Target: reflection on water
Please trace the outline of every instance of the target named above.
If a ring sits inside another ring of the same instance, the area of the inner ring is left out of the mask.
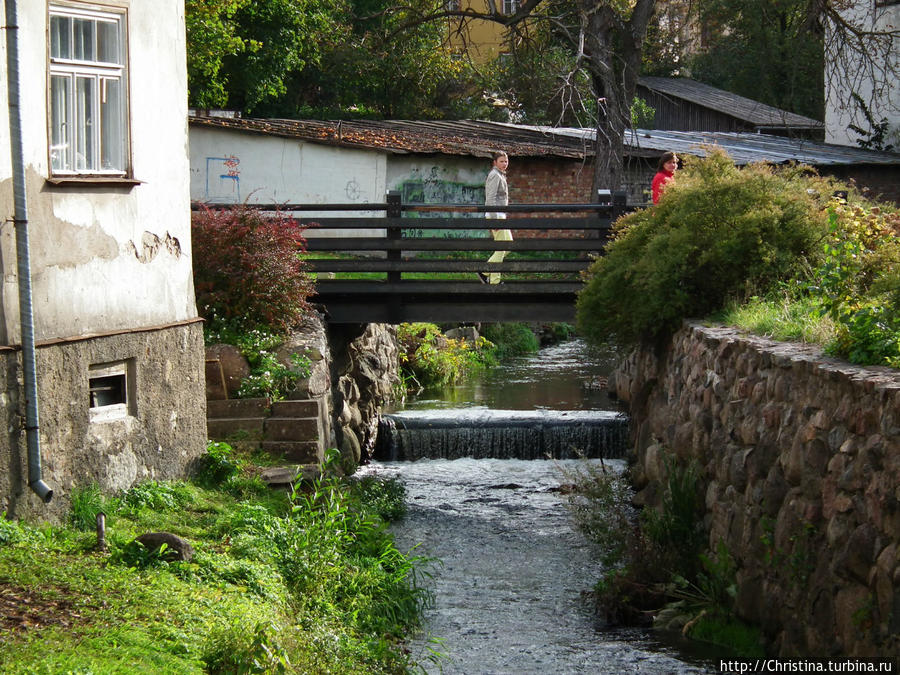
[[[479,406],[495,409],[518,410],[550,409],[557,410],[619,410],[619,405],[610,399],[603,383],[617,363],[619,356],[613,350],[591,348],[583,340],[573,340],[540,350],[537,354],[514,358],[471,381],[449,387],[425,390],[410,398],[403,407],[407,409],[460,408]]]

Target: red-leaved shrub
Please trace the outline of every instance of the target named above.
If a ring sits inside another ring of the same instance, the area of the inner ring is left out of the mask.
[[[193,268],[198,312],[213,326],[227,323],[239,325],[245,329],[267,326],[275,330],[286,331],[297,324],[309,307],[307,299],[313,290],[313,285],[299,256],[305,249],[302,226],[292,219],[279,214],[273,216],[263,215],[245,205],[236,205],[226,209],[204,208],[192,215]]]

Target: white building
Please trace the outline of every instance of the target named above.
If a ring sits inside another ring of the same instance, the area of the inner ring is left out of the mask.
[[[181,0],[48,0],[17,0],[2,21],[18,44],[18,62],[5,69],[0,88],[0,203],[5,226],[0,231],[0,267],[2,274],[0,309],[0,397],[7,434],[0,436],[0,511],[11,517],[57,518],[65,511],[71,490],[95,482],[112,493],[143,479],[177,477],[203,451],[206,437],[202,329],[194,301],[190,238],[184,5]],[[18,229],[28,231],[37,389],[38,453],[24,431],[24,395],[20,385],[28,330],[20,331],[19,284],[22,255],[16,244]],[[18,80],[20,134],[13,134],[7,112]],[[8,222],[23,209],[27,214],[27,229]],[[14,195],[14,184],[23,186],[24,199]],[[35,467],[43,483],[33,489]],[[21,152],[17,159],[15,136],[21,137]]]
[[[883,42],[873,38],[864,38],[874,63],[866,63],[855,53],[838,47],[834,27],[829,25],[825,39],[826,143],[856,146],[858,141],[866,138],[849,127],[854,125],[868,132],[872,129],[860,105],[860,100],[876,124],[887,121],[887,132],[884,144],[893,144],[896,152],[900,147],[900,45],[896,36]],[[840,12],[849,24],[874,33],[886,33],[900,30],[900,3],[896,0],[857,0]]]

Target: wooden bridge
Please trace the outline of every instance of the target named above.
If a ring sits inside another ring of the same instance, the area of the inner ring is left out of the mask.
[[[389,193],[385,204],[292,204],[251,206],[291,215],[306,226],[308,269],[316,275],[316,294],[310,301],[324,306],[330,323],[462,322],[574,321],[576,295],[583,285],[580,274],[602,249],[609,236],[612,222],[625,211],[625,194],[616,194],[605,204],[526,204],[506,206],[507,220],[486,219],[483,213],[496,210],[495,206],[402,204],[399,193]],[[489,229],[499,226],[513,230],[513,242],[493,241]],[[321,217],[322,212],[375,212],[379,216]],[[502,284],[484,284],[476,273],[500,272]],[[496,249],[512,252],[502,264],[485,262]]]

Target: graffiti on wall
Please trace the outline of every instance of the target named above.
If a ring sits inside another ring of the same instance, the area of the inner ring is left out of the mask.
[[[402,202],[408,204],[484,204],[484,184],[475,185],[441,178],[439,166],[432,166],[426,173],[414,169],[412,174],[399,182],[397,187],[401,194]],[[409,229],[409,236],[430,236],[446,238],[477,237],[487,237],[490,233],[486,230],[431,230]],[[468,218],[481,218],[483,214],[473,213],[457,214],[433,212],[426,214],[430,217],[453,216]],[[410,213],[407,217],[415,217],[417,214]]]
[[[214,202],[224,202],[237,203],[241,201],[240,190],[240,159],[234,155],[230,155],[223,157],[206,157],[205,201]]]

